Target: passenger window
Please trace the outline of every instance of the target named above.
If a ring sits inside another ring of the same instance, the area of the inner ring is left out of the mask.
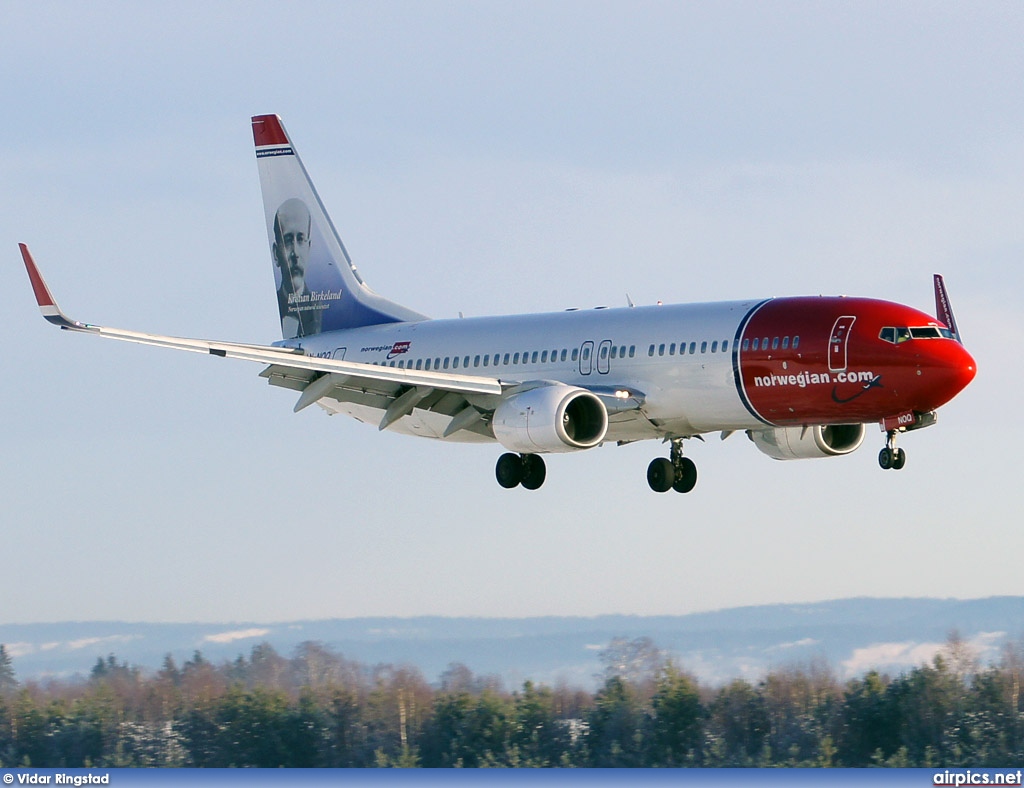
[[[703,354],[707,352],[707,345],[708,345],[707,341],[702,341],[700,351]]]
[[[659,345],[658,351],[658,355],[660,356],[664,356],[666,347],[664,343],[663,343]]]
[[[622,359],[626,357],[626,346],[620,346],[619,351],[619,355]]]
[[[477,356],[474,356],[473,366],[475,367],[479,367],[480,365],[480,355],[475,355]]]
[[[653,344],[652,343],[649,347],[649,357],[653,357],[655,349],[655,345]]]
[[[564,347],[561,351],[561,356],[560,360],[563,362],[567,361],[566,360],[567,354],[567,351]]]
[[[578,359],[579,352],[577,348],[573,348],[571,355],[571,360],[575,363]]]
[[[696,353],[696,342],[691,342],[689,345],[688,353],[692,355]]]
[[[538,352],[533,350],[531,358],[531,363],[536,364],[538,360]]]
[[[508,364],[509,366],[510,359],[510,355],[509,353],[505,353],[503,359],[503,365],[507,366]]]
[[[600,355],[601,359],[608,359],[608,346],[604,344],[601,348]]]
[[[453,368],[457,369],[459,366],[459,356],[458,358],[457,356],[453,358]]]
[[[779,337],[773,337],[771,348],[773,351],[778,349],[779,343]]]
[[[483,366],[486,367],[488,366],[490,357],[488,354],[484,354],[483,357]]]
[[[445,357],[443,363],[443,368],[448,370],[450,361],[449,357]]]
[[[514,366],[519,364],[520,354],[519,352],[516,352],[513,357],[513,362]]]
[[[635,353],[636,347],[635,345],[631,345],[629,349],[629,357],[631,358],[635,357]]]
[[[793,349],[797,349],[799,345],[799,336],[795,336],[793,339],[792,347]]]
[[[762,350],[766,352],[769,348],[769,341],[767,337],[764,337],[762,341]]]
[[[753,340],[752,348],[754,352],[755,351],[759,350],[759,339],[755,337]]]
[[[418,371],[422,369],[423,360],[421,359],[417,359],[415,367]]]
[[[398,367],[402,369],[404,369],[405,363],[402,359],[398,363]]]
[[[716,340],[717,341],[713,341],[711,348],[711,353],[717,353],[718,341]]]
[[[675,355],[676,347],[676,343],[671,343],[669,347],[669,355]]]
[[[728,351],[729,342],[730,341],[726,340],[721,342],[721,352],[725,353],[726,352]]]
[[[546,350],[541,353],[541,363],[546,363],[547,361],[548,355],[548,351]]]
[[[748,338],[744,338],[742,346],[742,351],[746,351],[750,349],[750,339]]]
[[[789,341],[790,339],[788,336],[784,336],[782,342],[782,349],[784,350],[788,349],[789,345]]]
[[[611,349],[611,358],[614,359],[617,357],[617,352],[618,348],[614,345]]]

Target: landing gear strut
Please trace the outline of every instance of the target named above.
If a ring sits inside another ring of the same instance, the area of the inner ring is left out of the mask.
[[[887,430],[886,446],[879,453],[878,460],[880,467],[884,470],[892,469],[899,470],[903,468],[906,462],[906,454],[903,448],[896,448],[895,444],[898,430]]]
[[[500,486],[507,489],[512,489],[521,484],[525,489],[536,490],[542,485],[546,477],[546,467],[542,457],[534,454],[523,454],[505,453],[500,456],[497,462],[495,471],[497,480]]]
[[[656,492],[667,492],[670,488],[680,493],[690,492],[695,486],[697,479],[697,470],[694,462],[682,454],[682,438],[673,438],[671,442],[671,449],[670,458],[655,458],[648,467],[647,474],[648,485]]]

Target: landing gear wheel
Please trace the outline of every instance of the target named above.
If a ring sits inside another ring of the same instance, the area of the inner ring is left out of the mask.
[[[886,446],[879,453],[878,460],[880,467],[885,470],[891,469],[900,470],[906,465],[906,452],[901,448],[896,448],[896,439],[898,432],[897,430],[888,430],[886,438]]]
[[[521,483],[524,488],[530,490],[535,490],[542,486],[546,477],[546,466],[542,457],[534,454],[526,454],[521,457],[522,476]]]
[[[671,461],[666,458],[656,458],[649,464],[647,472],[647,480],[650,487],[653,491],[661,493],[666,492],[672,487],[675,479],[675,469]]]
[[[517,487],[523,480],[524,472],[523,460],[519,455],[511,453],[504,453],[498,459],[495,470],[497,480],[500,486],[507,489],[511,489]]]
[[[683,493],[688,493],[693,489],[697,481],[697,470],[694,462],[686,457],[680,457],[675,469],[675,478],[672,487],[676,492]]]

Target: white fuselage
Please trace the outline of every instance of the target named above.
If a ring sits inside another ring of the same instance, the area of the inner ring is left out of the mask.
[[[610,392],[622,388],[642,392],[645,405],[638,411],[610,415],[607,439],[618,441],[640,440],[670,433],[681,435],[764,426],[743,404],[737,390],[734,347],[742,322],[761,301],[739,301],[649,307],[579,310],[541,314],[393,323],[326,333],[280,344],[301,345],[307,354],[370,364],[495,377],[504,383],[543,380]],[[417,409],[394,424],[391,429],[413,435],[441,438],[450,420],[447,416]],[[325,399],[317,403],[329,412],[345,414],[374,425],[381,420],[381,409],[363,404]],[[459,431],[445,440],[487,441],[481,434]]]

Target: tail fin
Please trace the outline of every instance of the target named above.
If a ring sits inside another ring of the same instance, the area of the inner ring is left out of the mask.
[[[283,335],[285,339],[312,335],[328,331],[387,323],[426,320],[425,316],[389,301],[370,290],[358,274],[278,116],[262,115],[251,118],[269,241],[271,249]]]

